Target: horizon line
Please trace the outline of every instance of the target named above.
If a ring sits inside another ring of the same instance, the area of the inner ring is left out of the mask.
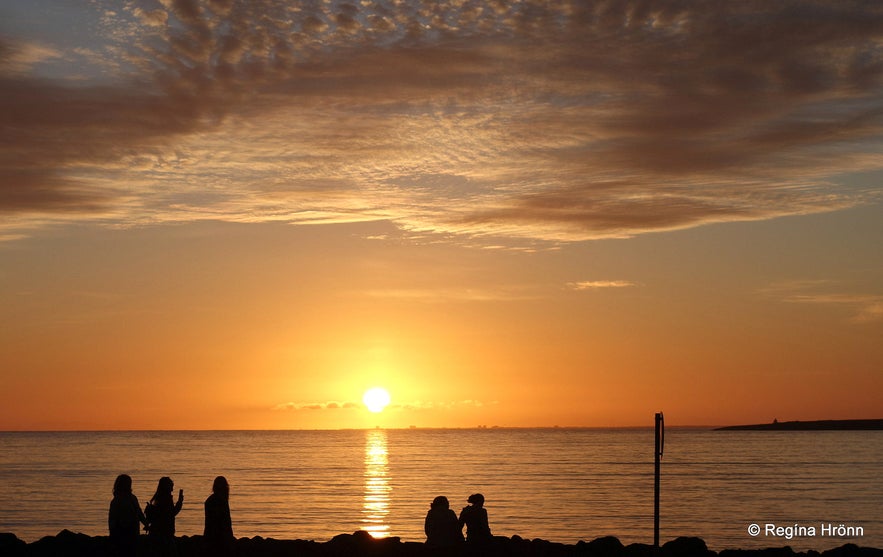
[[[236,429],[224,428],[160,429],[153,428],[85,429],[0,429],[0,433],[112,433],[187,432],[275,432],[296,431],[309,432],[332,431],[364,431],[387,430],[401,431],[420,430],[564,430],[619,430],[654,429],[654,425],[589,426],[499,426],[495,425],[487,426],[482,425],[474,426],[444,426],[364,427],[332,428],[267,428],[263,429],[247,428]],[[667,429],[709,429],[724,426],[720,424],[714,425],[702,424],[700,425],[667,425]]]

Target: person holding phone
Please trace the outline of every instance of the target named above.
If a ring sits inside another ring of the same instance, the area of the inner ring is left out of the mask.
[[[147,524],[146,528],[154,550],[159,555],[176,555],[174,539],[175,533],[175,518],[182,508],[183,504],[183,489],[179,490],[177,502],[173,502],[172,492],[175,485],[170,477],[162,477],[159,481],[155,494],[148,503],[145,510]]]

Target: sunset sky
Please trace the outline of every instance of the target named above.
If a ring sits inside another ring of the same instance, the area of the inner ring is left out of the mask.
[[[0,429],[211,429],[524,426],[650,426],[660,409],[674,426],[840,418],[883,418],[883,6],[880,2],[474,1],[4,0],[0,16]],[[374,385],[388,388],[393,401],[382,413],[371,414],[361,396]]]

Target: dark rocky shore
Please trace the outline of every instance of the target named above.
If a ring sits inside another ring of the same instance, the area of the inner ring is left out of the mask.
[[[236,539],[235,557],[454,557],[458,556],[521,557],[883,557],[883,550],[847,544],[827,551],[794,552],[790,547],[771,548],[759,550],[725,550],[718,552],[710,551],[701,538],[680,538],[667,542],[656,552],[651,545],[635,544],[624,546],[616,537],[602,537],[589,542],[581,541],[575,544],[561,544],[538,539],[528,540],[518,537],[496,537],[491,544],[480,547],[465,546],[454,550],[433,549],[419,542],[403,542],[399,538],[373,539],[365,531],[352,534],[341,534],[326,542],[295,540],[281,540],[257,537]],[[31,543],[26,543],[12,534],[0,534],[0,557],[113,557],[108,539],[104,536],[89,536],[65,530],[55,536],[48,536]],[[185,536],[177,538],[178,557],[205,557],[201,536]],[[150,557],[145,548],[138,554]]]

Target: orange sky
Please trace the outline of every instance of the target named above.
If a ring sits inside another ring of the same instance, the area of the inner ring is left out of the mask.
[[[707,425],[799,419],[878,417],[883,385],[883,233],[880,33],[881,10],[814,1],[763,7],[610,2],[586,12],[583,2],[358,3],[162,2],[150,9],[112,1],[77,7],[42,0],[7,4],[0,26],[0,166],[0,429],[189,429],[648,425],[660,409],[672,425]],[[394,400],[384,412],[371,415],[359,401],[371,386],[387,387]]]

